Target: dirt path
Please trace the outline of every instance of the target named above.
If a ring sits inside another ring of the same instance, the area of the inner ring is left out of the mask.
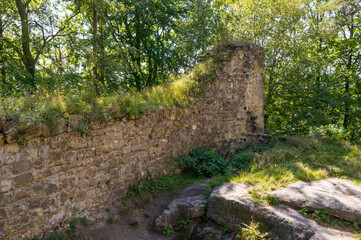
[[[107,209],[105,215],[109,217],[106,224],[105,221],[101,221],[93,223],[89,226],[79,226],[75,235],[70,239],[73,240],[131,240],[161,240],[174,239],[175,235],[165,236],[160,233],[154,232],[149,229],[152,225],[155,219],[173,199],[183,197],[191,196],[204,193],[204,191],[207,185],[203,183],[196,183],[181,191],[177,196],[172,196],[165,194],[157,196],[149,202],[133,210],[125,211],[121,211],[119,204],[115,204]],[[104,212],[99,214],[104,214]]]

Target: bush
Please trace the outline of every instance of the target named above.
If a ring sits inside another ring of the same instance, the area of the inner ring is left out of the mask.
[[[254,155],[252,152],[246,151],[245,152],[241,152],[235,155],[232,160],[231,163],[232,167],[233,167],[239,170],[249,170],[252,164]]]
[[[331,125],[327,125],[318,127],[311,127],[310,130],[310,134],[313,135],[324,135],[335,138],[339,139],[350,140],[350,137],[351,133],[346,129],[344,127],[333,124],[329,124]]]
[[[210,177],[222,174],[224,174],[228,165],[228,163],[213,150],[209,151],[203,148],[199,148],[192,151],[188,154],[181,157],[177,159],[178,163],[184,171],[184,172],[189,173],[196,176]]]

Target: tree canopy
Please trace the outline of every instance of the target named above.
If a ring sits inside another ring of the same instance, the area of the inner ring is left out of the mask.
[[[342,129],[355,139],[361,137],[361,37],[360,28],[361,2],[357,0],[218,0],[69,0],[2,0],[0,5],[0,95],[2,99],[19,98],[29,94],[50,94],[54,92],[63,95],[86,93],[96,97],[107,96],[117,92],[129,93],[169,82],[174,77],[196,66],[198,57],[218,44],[243,41],[256,43],[264,48],[266,59],[264,74],[266,86],[266,106],[265,110],[266,128],[273,133],[304,133],[315,127],[332,126]]]

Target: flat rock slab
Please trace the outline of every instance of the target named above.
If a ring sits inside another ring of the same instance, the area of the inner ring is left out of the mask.
[[[192,196],[173,200],[166,208],[163,212],[155,221],[155,225],[158,229],[163,230],[176,227],[181,219],[185,220],[195,218],[199,218],[205,215],[205,210],[207,199],[202,195],[198,195],[196,196]]]
[[[285,204],[295,208],[300,208],[304,207],[310,210],[317,210],[315,209],[325,210],[330,214],[349,221],[357,221],[361,219],[361,188],[350,181],[336,178],[332,178],[324,180],[309,182],[300,181],[290,185],[284,189],[271,192],[274,195]]]
[[[293,209],[286,208],[284,205],[280,208],[270,207],[263,207],[254,202],[252,198],[245,196],[252,187],[238,183],[225,183],[213,190],[208,201],[208,209],[207,216],[218,224],[222,225],[226,224],[230,229],[237,231],[243,227],[242,223],[249,225],[252,221],[260,223],[261,231],[268,232],[271,239],[294,240],[339,240],[354,239],[344,235],[344,233],[329,230],[319,226],[314,222],[306,218]]]

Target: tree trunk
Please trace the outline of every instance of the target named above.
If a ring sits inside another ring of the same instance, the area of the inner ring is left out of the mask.
[[[4,47],[4,41],[0,41],[0,76],[2,83],[6,84],[6,73],[5,64]],[[4,36],[4,28],[2,20],[2,16],[0,16],[0,38],[1,40]]]
[[[105,85],[105,65],[104,67],[105,49],[104,43],[105,35],[105,25],[104,27],[105,22],[103,18],[104,16],[102,13],[102,20],[100,26],[100,36],[99,43],[101,58],[101,63],[99,64],[100,72],[99,81],[103,84],[101,85]]]
[[[353,48],[349,49],[349,53],[347,59],[346,68],[347,70],[347,74],[345,84],[345,93],[346,97],[345,100],[345,104],[344,119],[343,126],[346,130],[348,128],[351,116],[350,112],[351,108],[350,87],[350,79],[348,73],[350,73],[352,70],[353,54]],[[349,39],[353,39],[354,37],[354,19],[352,14],[351,17],[350,25],[347,26],[350,32],[350,35]]]
[[[343,126],[346,130],[348,128],[350,116],[350,102],[349,100],[350,84],[348,76],[346,79],[345,86],[345,93],[346,97],[345,102],[345,106],[344,117]]]
[[[22,61],[26,69],[29,74],[29,83],[34,89],[35,85],[36,61],[32,55],[30,47],[30,32],[28,20],[27,6],[24,5],[21,0],[16,0],[16,5],[20,16],[21,24],[21,38],[22,52],[23,56],[22,57]]]
[[[94,63],[93,70],[93,82],[94,88],[96,93],[98,93],[98,84],[97,82],[99,78],[98,71],[98,41],[97,37],[98,29],[98,13],[97,9],[96,2],[93,2],[92,6],[93,8],[92,23],[92,27],[93,47],[93,59]]]
[[[136,7],[135,12],[135,47],[137,52],[136,53],[136,71],[135,76],[136,86],[138,90],[141,90],[142,89],[141,78],[141,61],[140,44],[141,38],[140,19],[139,11]]]

